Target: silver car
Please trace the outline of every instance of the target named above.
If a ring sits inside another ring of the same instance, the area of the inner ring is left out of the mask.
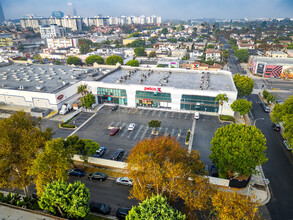
[[[292,148],[288,141],[286,140],[284,140],[283,142],[284,146],[288,149],[286,150],[290,150],[291,152]]]
[[[116,179],[116,183],[118,184],[130,186],[133,186],[133,180],[128,178],[129,177],[120,177]]]

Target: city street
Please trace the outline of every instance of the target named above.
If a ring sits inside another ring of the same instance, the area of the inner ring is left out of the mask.
[[[271,127],[270,115],[264,112],[259,103],[261,102],[257,95],[250,95],[250,101],[252,101],[253,105],[251,112],[253,116],[254,120],[261,118],[264,118],[264,120],[257,120],[256,125],[262,132],[265,136],[267,140],[267,149],[266,153],[269,160],[262,166],[266,178],[270,180],[269,186],[271,191],[271,199],[267,206],[269,210],[272,219],[293,219],[293,192],[291,188],[291,184],[293,180],[293,175],[292,171],[293,161],[292,153],[285,148],[282,143],[283,139],[280,133],[273,130]]]

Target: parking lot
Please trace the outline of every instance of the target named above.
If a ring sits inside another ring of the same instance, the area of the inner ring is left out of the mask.
[[[119,108],[115,111],[111,111],[111,106],[105,106],[99,110],[96,115],[77,131],[76,133],[80,138],[91,139],[97,142],[102,146],[106,147],[106,152],[102,158],[109,159],[116,149],[123,149],[125,152],[124,156],[121,160],[125,160],[130,150],[134,147],[136,143],[146,138],[156,137],[151,133],[152,129],[148,127],[148,122],[152,120],[157,120],[161,121],[161,127],[157,129],[159,132],[159,136],[168,136],[175,137],[178,142],[184,147],[188,147],[185,144],[185,139],[187,131],[192,128],[193,118],[193,114],[167,111],[144,109]],[[213,116],[201,115],[199,120],[196,120],[194,137],[192,146],[194,150],[198,150],[202,161],[209,167],[211,166],[211,162],[208,157],[210,154],[211,141],[217,129],[227,124],[219,121],[217,116]],[[92,116],[94,113],[83,112],[74,119],[77,126],[79,126]],[[66,137],[74,131],[72,130],[68,130],[58,129],[54,137]],[[109,136],[109,126],[116,127],[123,127],[120,131],[113,136]],[[133,131],[128,131],[128,127],[131,122],[137,124]],[[177,134],[181,132],[181,136],[179,138]]]

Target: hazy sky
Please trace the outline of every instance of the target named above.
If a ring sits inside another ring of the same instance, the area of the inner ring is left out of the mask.
[[[143,14],[147,16],[152,15],[162,16],[163,19],[170,18],[180,18],[184,19],[195,18],[230,18],[234,19],[247,17],[248,18],[268,18],[289,17],[293,17],[293,0],[70,0],[1,0],[4,12],[6,18],[10,19],[23,17],[28,14],[33,14],[46,17],[50,16],[52,11],[57,10],[63,11],[66,15],[68,11],[67,3],[70,2],[74,3],[77,11],[77,14],[81,16],[92,17],[98,14],[113,16],[128,15],[139,15]]]

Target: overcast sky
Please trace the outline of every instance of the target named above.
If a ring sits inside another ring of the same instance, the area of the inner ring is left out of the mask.
[[[160,16],[164,19],[171,19],[214,18],[229,18],[234,19],[247,17],[248,18],[270,18],[293,17],[293,0],[68,0],[1,0],[6,19],[10,19],[19,18],[31,14],[47,17],[51,15],[52,11],[57,10],[63,11],[66,14],[68,14],[68,8],[67,3],[70,2],[74,3],[78,15],[86,17],[92,17],[98,14],[102,14],[106,16],[135,15],[137,16],[143,14],[147,16],[152,15]]]

